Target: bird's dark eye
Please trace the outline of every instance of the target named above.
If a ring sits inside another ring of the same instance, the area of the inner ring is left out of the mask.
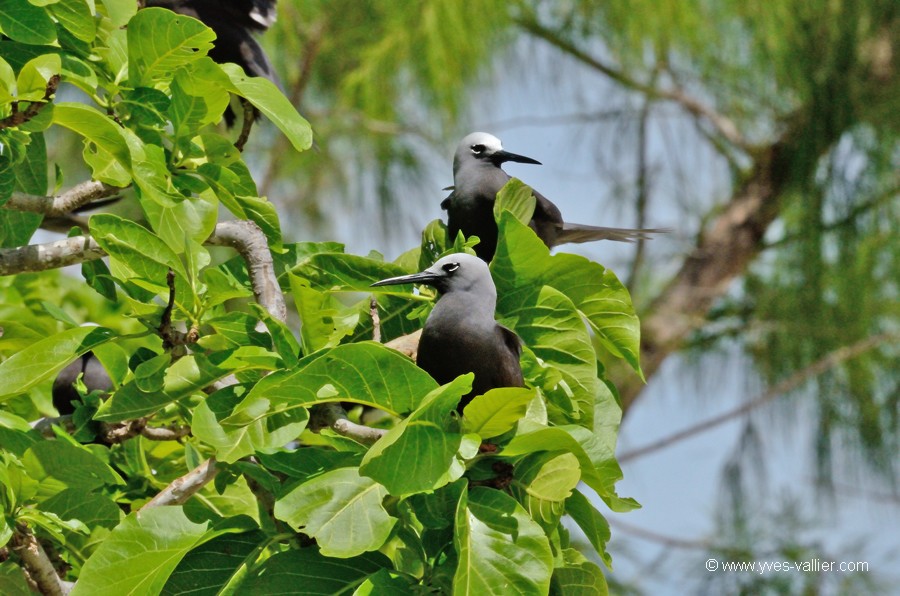
[[[449,263],[442,266],[443,270],[448,273],[452,273],[456,271],[459,267],[459,263]]]
[[[474,154],[480,154],[484,152],[486,148],[484,144],[475,144],[471,146],[471,148]]]

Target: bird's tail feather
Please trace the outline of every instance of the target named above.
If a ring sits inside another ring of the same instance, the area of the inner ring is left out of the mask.
[[[653,234],[670,232],[669,228],[655,229],[633,229],[602,227],[569,223],[564,223],[557,236],[554,244],[575,243],[581,243],[600,240],[611,240],[623,242],[633,242],[639,239],[652,239]]]

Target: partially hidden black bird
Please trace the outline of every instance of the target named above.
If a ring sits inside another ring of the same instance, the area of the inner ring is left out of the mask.
[[[498,230],[493,213],[496,195],[511,178],[500,166],[508,161],[541,165],[537,160],[503,150],[500,139],[486,132],[474,132],[462,139],[457,148],[453,162],[454,183],[452,193],[441,203],[441,207],[448,212],[448,231],[451,242],[461,230],[465,236],[479,236],[480,242],[474,248],[476,255],[489,262],[495,254],[498,238]],[[612,240],[630,242],[640,238],[649,238],[649,234],[665,232],[665,229],[627,229],[592,226],[565,222],[558,207],[537,191],[533,190],[536,201],[535,211],[529,225],[548,248],[567,243],[580,243],[599,240]]]
[[[371,285],[380,286],[414,283],[430,285],[438,290],[439,298],[427,320],[418,347],[416,364],[428,373],[440,384],[446,384],[462,374],[475,373],[472,391],[461,399],[458,409],[462,409],[475,396],[499,387],[524,387],[524,381],[519,359],[521,352],[521,343],[515,332],[495,322],[496,290],[487,265],[483,260],[469,254],[455,253],[444,257],[422,272],[383,280]]]
[[[75,412],[75,405],[71,402],[77,402],[81,399],[75,387],[75,383],[79,375],[83,374],[82,380],[88,392],[97,391],[108,392],[113,389],[113,384],[108,373],[93,353],[89,351],[65,367],[57,376],[52,386],[52,401],[60,416],[69,415]]]
[[[271,62],[253,34],[265,32],[276,20],[276,0],[147,0],[146,6],[166,8],[176,13],[195,18],[202,22],[216,33],[217,38],[209,55],[215,62],[224,63],[230,62],[240,65],[249,76],[265,77],[278,85],[278,80]],[[231,126],[235,115],[229,110],[225,114],[226,122]]]

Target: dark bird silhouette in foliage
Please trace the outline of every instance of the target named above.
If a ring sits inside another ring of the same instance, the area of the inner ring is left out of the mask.
[[[416,283],[435,287],[440,296],[425,325],[419,342],[416,363],[440,384],[448,383],[460,375],[471,372],[475,374],[472,391],[463,397],[459,405],[460,410],[475,396],[500,387],[524,387],[524,380],[520,364],[521,344],[517,334],[495,322],[496,289],[485,261],[471,255],[458,253],[443,257],[430,267],[419,273],[381,280],[372,286],[381,286]]]
[[[180,14],[198,19],[215,32],[217,37],[208,55],[218,63],[236,63],[250,76],[263,77],[278,85],[279,83],[270,60],[254,36],[255,33],[262,33],[274,23],[276,18],[276,0],[147,0],[146,6],[166,8]],[[236,117],[229,107],[225,114],[226,123],[230,126]]]
[[[454,184],[452,192],[440,205],[448,212],[448,231],[451,242],[461,230],[465,236],[479,236],[480,242],[474,248],[476,255],[489,262],[495,254],[498,237],[498,230],[494,217],[493,208],[497,193],[510,180],[510,176],[500,168],[502,164],[509,161],[541,165],[537,160],[503,150],[500,139],[488,133],[475,132],[466,136],[459,144],[454,157]],[[601,227],[564,222],[559,208],[536,190],[532,190],[537,202],[530,226],[549,249],[567,243],[579,243],[600,240],[612,240],[630,242],[640,238],[648,238],[650,234],[668,231],[663,229],[630,229]]]
[[[57,376],[52,386],[52,402],[60,415],[72,415],[76,408],[73,402],[80,402],[81,398],[75,387],[79,375],[83,375],[82,380],[88,392],[98,391],[107,392],[113,390],[113,384],[106,370],[92,352],[89,351],[65,367]]]

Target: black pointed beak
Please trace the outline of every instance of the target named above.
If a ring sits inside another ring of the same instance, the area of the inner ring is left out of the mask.
[[[532,158],[516,154],[501,150],[501,151],[496,152],[490,156],[491,161],[497,165],[510,161],[529,164],[542,165],[540,162]]]
[[[409,284],[421,284],[432,285],[443,276],[426,270],[422,272],[413,274],[389,278],[374,283],[369,287],[376,287],[392,285]]]

